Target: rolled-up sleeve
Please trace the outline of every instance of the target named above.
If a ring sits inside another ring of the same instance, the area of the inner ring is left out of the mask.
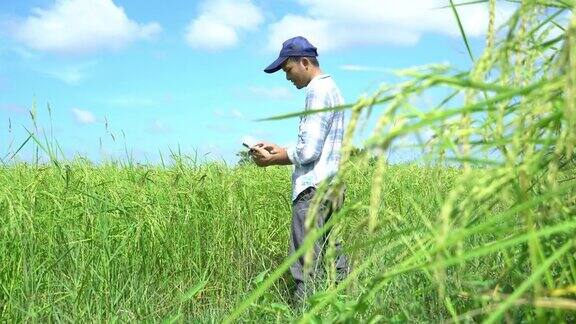
[[[320,157],[326,137],[330,129],[331,121],[333,117],[333,112],[322,112],[308,115],[301,117],[299,128],[298,139],[296,145],[288,148],[287,153],[289,159],[295,166],[299,166],[314,162]],[[308,92],[306,99],[306,110],[312,110],[326,107],[330,104],[327,100],[328,96],[324,93]]]

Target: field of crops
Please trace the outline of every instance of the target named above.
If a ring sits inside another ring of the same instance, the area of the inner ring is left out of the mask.
[[[250,165],[234,168],[216,164],[196,165],[182,161],[169,168],[117,165],[95,166],[78,160],[61,170],[54,166],[38,167],[23,165],[2,169],[0,176],[3,188],[0,194],[2,221],[0,252],[2,263],[0,270],[2,318],[9,321],[50,320],[156,320],[168,319],[221,321],[260,284],[287,256],[289,230],[289,167],[261,169]],[[417,268],[398,266],[423,251],[442,204],[461,170],[412,166],[391,166],[383,180],[392,190],[385,192],[386,212],[381,227],[370,235],[363,221],[370,194],[373,164],[366,160],[354,164],[347,186],[346,206],[355,208],[344,215],[347,219],[342,234],[346,250],[357,271],[368,260],[373,261],[328,307],[338,305],[344,309],[331,309],[330,315],[346,310],[345,303],[355,299],[374,279],[395,269],[393,280],[379,290],[370,311],[381,318],[403,320],[450,320],[448,300],[457,311],[479,309],[504,296],[526,278],[526,260],[515,259],[526,247],[521,238],[514,245],[489,248],[483,245],[499,237],[515,237],[498,226],[461,242],[444,256],[454,264],[442,274],[446,300],[438,299],[439,288],[432,255],[422,256],[424,262]],[[301,310],[293,308],[290,299],[291,281],[285,273],[239,317],[251,320],[286,320],[302,315]],[[553,273],[574,273],[574,255],[564,255]],[[524,310],[534,307],[529,303],[512,314],[522,317]],[[493,210],[501,210],[504,218],[508,206],[501,204]],[[566,240],[568,236],[556,235],[555,241]],[[575,277],[565,277],[566,283],[573,282]],[[470,262],[463,262],[468,256],[476,257]]]
[[[350,110],[340,171],[330,188],[322,186],[318,196],[330,195],[346,187],[346,202],[323,229],[313,229],[300,250],[287,259],[290,213],[290,169],[286,167],[259,168],[249,164],[234,167],[215,163],[199,164],[185,156],[174,156],[167,166],[147,166],[124,162],[94,165],[84,160],[60,161],[54,146],[32,133],[27,140],[50,158],[46,165],[5,164],[0,171],[0,319],[7,321],[128,321],[209,322],[235,321],[438,322],[576,322],[576,20],[572,17],[573,1],[523,1],[516,13],[498,30],[494,24],[495,1],[489,0],[490,21],[485,50],[478,58],[468,49],[474,64],[470,71],[456,71],[446,65],[433,65],[402,71],[403,84],[383,85],[378,93],[337,109]],[[292,305],[288,266],[298,256],[308,257],[315,239],[332,229],[326,256],[326,276],[318,281],[315,292],[304,305]],[[342,282],[334,281],[333,250],[335,237],[341,237],[354,268]],[[370,114],[378,114],[378,121],[362,152],[353,151],[353,139],[362,119]],[[422,155],[415,163],[389,165],[388,154],[407,142]],[[433,107],[415,107],[414,100],[431,92],[448,94]],[[435,134],[425,144],[417,140],[424,133]],[[288,118],[311,112],[305,112],[275,117]],[[467,46],[466,33],[460,26],[462,37]],[[458,19],[457,6],[451,6]]]
[[[1,194],[2,230],[0,244],[2,259],[0,278],[2,284],[1,305],[3,318],[7,320],[109,320],[115,318],[125,320],[158,320],[181,314],[187,319],[221,319],[276,267],[287,255],[290,216],[288,168],[261,169],[251,166],[232,168],[217,164],[198,166],[182,164],[169,169],[139,167],[95,166],[79,163],[66,168],[63,174],[55,167],[38,168],[22,165],[1,170],[2,190]],[[390,180],[405,184],[405,189],[418,194],[429,203],[430,208],[436,208],[433,186],[445,192],[433,178],[437,173],[417,168],[399,167],[389,174]],[[283,277],[257,304],[250,312],[251,316],[273,319],[277,316],[289,316],[289,277]],[[356,171],[356,180],[349,183],[347,198],[351,205],[369,197],[369,168],[363,168]],[[370,248],[363,246],[365,233],[349,231],[345,239],[353,258],[361,260]],[[394,195],[395,199],[390,208],[399,214],[413,209],[400,195]],[[352,218],[350,225],[356,227],[361,218],[359,211],[346,216]],[[378,267],[383,267],[394,259],[392,254],[378,262]],[[450,171],[441,171],[442,183],[450,183]],[[389,313],[401,315],[401,308],[393,307]],[[425,293],[420,292],[419,303],[424,302]],[[420,224],[420,220],[414,217],[412,225]],[[426,309],[426,303],[417,308]]]

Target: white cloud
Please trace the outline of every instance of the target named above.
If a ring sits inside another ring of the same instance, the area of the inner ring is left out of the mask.
[[[218,50],[232,47],[236,45],[238,41],[240,32],[255,30],[264,20],[263,16],[259,8],[253,4],[250,0],[218,0],[214,1],[205,1],[201,7],[201,12],[199,16],[191,21],[186,29],[186,39],[189,45],[195,48],[214,50]]]
[[[82,124],[91,124],[96,122],[96,118],[94,117],[93,113],[87,110],[84,110],[76,108],[72,108],[72,112],[74,116],[76,122]]]
[[[313,45],[322,50],[327,50],[331,48],[340,46],[334,43],[336,40],[330,32],[331,26],[331,22],[325,19],[312,17],[293,15],[286,15],[279,21],[270,25],[269,28],[270,30],[268,42],[268,49],[277,52],[281,47],[281,45],[285,40],[295,36],[305,36]]]
[[[305,8],[306,15],[287,15],[275,23],[270,25],[270,33],[267,49],[277,52],[284,40],[298,35],[305,36],[318,48],[320,53],[331,50],[353,46],[393,44],[400,45],[415,45],[425,33],[432,33],[445,35],[453,37],[460,37],[460,32],[451,9],[438,9],[449,3],[444,0],[356,0],[352,2],[348,0],[299,0],[300,5]],[[458,11],[467,35],[471,37],[482,36],[487,29],[488,11],[486,4],[477,4],[458,7]],[[509,17],[513,11],[512,5],[499,3],[497,7],[497,25],[503,22],[503,19]]]
[[[126,15],[123,8],[115,5],[112,0],[56,0],[53,7],[47,9],[33,8],[33,14],[17,25],[14,32],[14,37],[32,49],[56,53],[77,54],[85,54],[107,49],[115,50],[123,47],[129,43],[139,39],[146,39],[156,36],[161,30],[159,23],[139,24],[129,19]]]
[[[259,98],[264,98],[274,100],[281,100],[290,99],[292,96],[292,94],[288,88],[284,87],[268,87],[252,86],[248,88],[248,92],[252,95]]]

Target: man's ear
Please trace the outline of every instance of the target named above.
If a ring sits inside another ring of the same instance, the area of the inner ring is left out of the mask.
[[[308,68],[309,67],[311,63],[308,58],[304,57],[303,56],[300,60],[300,61],[304,68]]]

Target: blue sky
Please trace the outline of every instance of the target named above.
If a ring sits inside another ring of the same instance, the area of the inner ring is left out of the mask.
[[[53,135],[69,159],[78,153],[96,162],[108,159],[125,158],[127,152],[135,160],[144,163],[158,163],[160,151],[166,156],[170,149],[197,155],[204,159],[223,160],[234,164],[243,135],[287,145],[296,139],[297,119],[256,123],[255,119],[301,110],[304,102],[304,90],[297,90],[285,80],[283,73],[265,74],[262,69],[276,58],[283,40],[296,35],[306,36],[318,49],[321,68],[336,80],[347,102],[353,102],[363,94],[375,92],[382,83],[396,81],[390,70],[437,62],[446,62],[465,69],[470,63],[450,9],[436,9],[448,3],[442,0],[407,0],[403,1],[373,0],[306,0],[284,1],[230,0],[201,1],[71,0],[2,0],[0,4],[0,124],[0,157],[10,156],[28,136],[24,128],[33,129],[29,111],[35,106],[39,134]],[[486,5],[461,7],[460,13],[474,50],[478,53],[482,47],[487,18]],[[21,160],[30,160],[33,151],[28,146],[17,157]],[[498,17],[509,15],[510,8],[499,6]],[[51,108],[51,123],[47,109],[48,103]]]

